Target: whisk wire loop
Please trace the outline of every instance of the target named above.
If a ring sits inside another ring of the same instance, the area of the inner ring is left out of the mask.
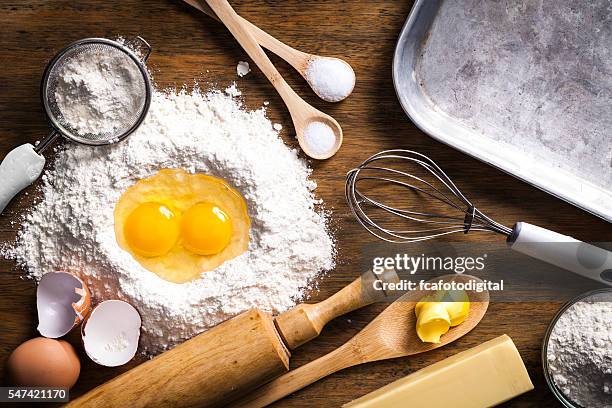
[[[345,188],[345,194],[349,208],[360,224],[371,234],[384,241],[400,243],[422,241],[460,232],[466,233],[473,231],[494,232],[510,236],[512,230],[488,217],[475,207],[459,189],[445,172],[430,158],[420,153],[409,150],[396,149],[383,151],[372,156],[357,167],[348,172]],[[411,208],[403,208],[385,202],[388,198],[405,197],[397,192],[398,188],[402,191],[408,191],[416,194],[417,200],[410,200]],[[447,212],[443,213],[424,210],[420,207],[425,199],[444,206]],[[390,220],[411,226],[398,228],[384,225],[376,220],[380,214],[391,215]],[[375,198],[373,190],[384,187],[395,189],[395,193],[386,193],[384,198]],[[407,168],[398,169],[397,162]]]

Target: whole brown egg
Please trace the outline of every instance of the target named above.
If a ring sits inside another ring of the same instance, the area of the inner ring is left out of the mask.
[[[71,388],[77,381],[80,371],[80,361],[73,347],[67,341],[39,337],[24,342],[13,351],[7,362],[7,372],[12,384],[18,386],[31,386]]]

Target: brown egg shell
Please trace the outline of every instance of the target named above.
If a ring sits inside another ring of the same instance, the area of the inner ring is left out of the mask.
[[[91,294],[84,282],[77,275],[64,271],[46,273],[40,280],[37,290],[37,307],[39,323],[37,328],[41,335],[50,338],[58,338],[63,336],[81,323],[91,311]]]

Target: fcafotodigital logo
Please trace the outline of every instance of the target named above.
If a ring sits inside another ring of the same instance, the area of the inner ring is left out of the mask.
[[[418,255],[398,254],[387,257],[375,257],[372,261],[372,271],[377,275],[382,273],[387,269],[394,268],[398,273],[403,272],[413,275],[420,271],[439,271],[460,273],[475,271],[482,271],[485,267],[486,253],[481,256],[459,256],[455,257],[449,256],[431,256],[423,254]]]

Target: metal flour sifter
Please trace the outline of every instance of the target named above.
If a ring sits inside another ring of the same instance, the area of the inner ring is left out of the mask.
[[[17,147],[8,153],[0,165],[0,214],[15,195],[36,180],[42,172],[46,159],[40,154],[53,143],[60,135],[71,141],[90,146],[101,146],[119,142],[135,131],[143,121],[149,109],[151,98],[151,87],[150,78],[145,63],[151,51],[150,45],[139,36],[127,44],[103,38],[89,38],[80,40],[70,44],[57,53],[47,66],[44,72],[41,85],[41,99],[46,115],[53,130],[48,136],[35,146],[29,143]],[[64,66],[76,57],[85,54],[94,58],[103,54],[114,56],[128,68],[140,73],[136,81],[137,96],[126,120],[116,126],[112,132],[80,133],[64,119],[56,101],[58,76]],[[138,55],[131,49],[142,48],[142,56]]]

